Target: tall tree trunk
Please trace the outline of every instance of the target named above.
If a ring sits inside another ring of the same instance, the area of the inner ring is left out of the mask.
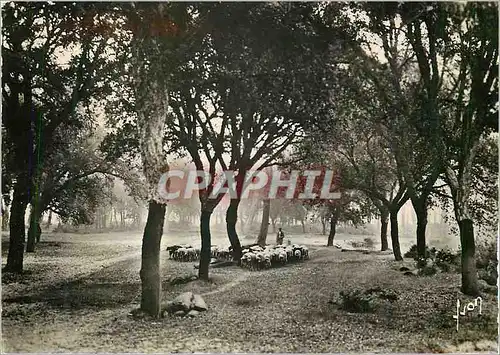
[[[461,247],[461,260],[462,282],[461,290],[464,294],[472,296],[477,296],[479,292],[477,273],[475,261],[475,246],[473,222],[468,209],[468,201],[472,184],[471,179],[471,170],[473,155],[473,151],[469,156],[463,172],[458,176],[448,165],[446,171],[446,175],[453,199],[455,217],[459,227]],[[459,181],[459,176],[462,178]]]
[[[326,218],[321,217],[322,231],[322,235],[326,235]]]
[[[35,243],[40,240],[41,230],[40,221],[42,217],[42,213],[40,212],[41,208],[39,207],[35,207],[32,205],[29,222],[30,222],[28,230],[28,237],[27,241],[26,252],[35,252]]]
[[[148,216],[143,236],[142,245],[142,252],[140,276],[142,284],[141,309],[150,315],[156,317],[160,317],[161,303],[161,284],[160,261],[160,245],[163,232],[163,226],[166,206],[155,201],[151,200],[149,204]]]
[[[334,213],[333,213],[330,219],[330,229],[328,239],[327,246],[333,246],[333,243],[336,232],[336,228],[338,220],[337,215]]]
[[[301,219],[302,230],[305,235],[306,231],[304,219]]]
[[[250,207],[250,213],[247,218],[244,224],[242,224],[242,227],[243,233],[247,233],[249,230],[255,219],[256,214],[257,214],[258,209],[252,202],[252,205]]]
[[[476,296],[479,294],[477,273],[475,258],[475,245],[473,225],[473,221],[470,219],[464,219],[458,222],[460,231],[461,249],[462,279],[462,292],[467,295]]]
[[[258,237],[257,242],[260,246],[265,246],[268,232],[270,213],[270,199],[264,199],[263,202],[263,212],[260,230]]]
[[[273,233],[276,233],[276,218],[269,217],[271,218],[272,230]]]
[[[10,207],[9,205],[5,205],[2,214],[2,230],[6,231],[7,230],[9,229],[9,217],[10,213],[9,211]]]
[[[49,210],[48,219],[46,224],[46,228],[47,230],[51,227],[52,219],[52,212],[53,211]]]
[[[241,246],[238,235],[236,231],[237,216],[238,208],[240,201],[239,199],[231,199],[229,206],[226,213],[226,227],[229,240],[233,250],[233,259],[238,262],[239,266],[241,260],[242,252]]]
[[[417,247],[417,254],[419,258],[425,258],[426,244],[426,228],[428,220],[427,205],[427,200],[426,196],[422,196],[422,198],[418,199],[412,200],[412,204],[417,218],[417,227],[416,231]]]
[[[27,183],[24,179],[19,179],[15,186],[11,208],[11,214],[9,224],[10,233],[9,242],[9,247],[6,267],[5,267],[4,271],[20,273],[23,271],[24,243],[25,243],[25,215],[28,202],[28,197],[26,189]]]
[[[403,259],[401,253],[399,241],[398,222],[398,210],[394,209],[390,211],[391,239],[394,256],[396,261],[402,261]]]
[[[388,243],[387,236],[389,217],[389,212],[385,210],[381,211],[381,215],[380,219],[381,225],[381,230],[380,234],[381,242],[381,251],[389,250],[388,249]]]
[[[210,223],[210,219],[212,214],[212,210],[202,210],[200,219],[201,229],[200,227],[201,239],[201,249],[199,267],[199,272],[198,277],[203,280],[208,281],[209,277],[209,266],[211,258],[211,242]]]

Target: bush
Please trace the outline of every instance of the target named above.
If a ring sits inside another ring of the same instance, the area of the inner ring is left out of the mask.
[[[429,265],[426,265],[419,269],[419,275],[426,276],[431,276],[437,273],[437,269],[435,265],[433,264]]]
[[[483,242],[477,244],[476,251],[476,266],[478,269],[479,278],[485,281],[491,285],[496,285],[498,277],[498,273],[497,268],[498,267],[497,250],[496,242]]]
[[[417,252],[417,246],[413,245],[407,253],[405,253],[404,257],[409,258],[413,258],[416,262],[416,266],[419,270],[419,274],[429,276],[435,274],[439,269],[445,272],[453,270],[452,265],[460,266],[460,253],[454,253],[447,249],[442,249],[438,250],[434,247],[430,248],[426,246],[425,258],[418,257]]]
[[[447,272],[448,272],[452,269],[452,265],[456,266],[460,265],[460,254],[454,253],[451,251],[446,249],[442,249],[438,251],[437,252],[434,260],[437,267],[439,267],[442,271]]]
[[[412,258],[416,261],[416,265],[419,270],[419,275],[430,276],[435,274],[439,270],[447,272],[457,269],[452,266],[460,266],[460,253],[454,253],[450,250],[446,249],[442,249],[438,250],[434,247],[430,248],[426,245],[425,250],[425,257],[417,257],[417,246],[414,244],[404,256],[407,258]]]
[[[476,248],[476,264],[477,268],[487,268],[490,262],[498,263],[497,256],[497,250],[496,241],[494,242],[479,242]]]
[[[370,313],[374,312],[377,306],[377,300],[387,301],[391,303],[395,302],[399,298],[392,290],[383,290],[380,286],[363,291],[359,290],[347,291],[348,292],[340,291],[340,308],[346,311],[358,313]],[[329,303],[338,304],[335,302],[331,302]]]
[[[417,246],[415,243],[414,245],[412,245],[408,252],[407,251],[404,255],[405,258],[411,258],[417,261],[418,261]],[[429,248],[426,244],[425,253],[425,257],[426,259],[430,258],[434,258],[435,254],[436,256],[437,251],[435,247]]]
[[[371,249],[372,248],[374,247],[374,243],[375,244],[373,239],[369,237],[368,237],[364,239],[364,246]]]
[[[361,313],[366,313],[373,312],[375,308],[374,298],[373,294],[364,293],[359,290],[353,290],[355,291],[346,292],[342,291],[340,292],[341,302],[340,306],[343,309],[350,312]]]

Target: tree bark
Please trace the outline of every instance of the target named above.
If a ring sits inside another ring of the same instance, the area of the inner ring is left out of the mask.
[[[402,261],[403,259],[401,253],[399,241],[398,222],[398,210],[392,210],[390,212],[391,234],[391,239],[394,256],[396,261]]]
[[[462,282],[461,290],[465,295],[477,296],[479,292],[476,266],[475,261],[475,242],[474,237],[473,222],[470,216],[468,208],[468,201],[470,193],[471,181],[471,168],[476,145],[469,154],[466,164],[462,172],[460,181],[455,172],[448,166],[446,170],[447,181],[450,187],[453,199],[455,217],[458,223],[460,232],[461,250],[461,260]]]
[[[465,219],[458,222],[460,231],[461,249],[462,279],[462,292],[467,295],[476,296],[479,294],[477,273],[475,258],[475,244],[473,226],[473,221],[469,219]]]
[[[263,212],[260,230],[258,237],[257,242],[262,247],[266,245],[266,241],[267,237],[269,224],[270,210],[270,199],[266,199],[264,200],[263,201]]]
[[[388,244],[387,235],[389,219],[389,213],[386,211],[381,211],[381,215],[380,219],[381,225],[381,230],[380,234],[381,242],[381,251],[389,250],[388,249]]]
[[[420,258],[425,258],[426,250],[426,228],[428,221],[427,207],[426,198],[416,200],[412,201],[412,202],[417,219],[417,227],[416,231],[417,247],[417,256]]]
[[[199,267],[199,272],[198,277],[202,280],[208,281],[209,277],[209,266],[211,258],[211,244],[210,221],[212,211],[208,210],[202,210],[201,215],[200,221],[201,226],[200,230],[201,236],[201,249]]]
[[[25,215],[28,202],[28,197],[26,189],[27,183],[23,183],[20,179],[16,184],[11,207],[11,215],[9,223],[10,234],[9,241],[9,247],[6,268],[3,270],[9,272],[22,273],[23,269],[24,245],[26,236],[25,233]]]
[[[305,235],[306,231],[304,219],[301,219],[301,223],[303,232]]]
[[[161,285],[160,262],[160,245],[163,232],[163,226],[166,206],[153,200],[149,202],[148,216],[143,236],[142,245],[142,252],[140,276],[142,284],[141,310],[154,317],[160,317],[161,305]]]
[[[233,253],[233,259],[238,262],[239,266],[242,254],[241,244],[238,235],[236,231],[237,216],[238,208],[240,201],[239,199],[232,199],[226,213],[226,227],[229,240],[232,247]]]
[[[40,212],[41,208],[37,206],[34,208],[32,204],[32,209],[30,215],[30,222],[28,230],[28,237],[27,241],[26,252],[35,252],[35,245],[37,241],[40,241],[41,231],[40,221],[43,213]]]
[[[330,230],[328,238],[327,246],[333,246],[333,243],[336,232],[336,228],[338,221],[337,215],[335,213],[331,215],[330,222]]]

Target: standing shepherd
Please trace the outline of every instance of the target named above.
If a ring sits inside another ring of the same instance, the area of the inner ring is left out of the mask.
[[[283,243],[284,237],[285,237],[283,232],[281,227],[280,229],[279,227],[276,240],[277,241],[277,245],[282,245]]]

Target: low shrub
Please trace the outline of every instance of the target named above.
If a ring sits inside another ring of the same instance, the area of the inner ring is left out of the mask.
[[[349,312],[360,313],[373,313],[378,305],[378,300],[388,301],[391,303],[396,301],[398,297],[395,293],[389,290],[384,290],[379,287],[375,287],[364,291],[359,290],[345,291],[340,291],[340,303],[332,302],[329,303],[337,304],[341,309]]]
[[[364,239],[364,246],[370,249],[374,247],[374,243],[375,244],[373,239],[369,237],[365,238]]]
[[[416,266],[419,270],[419,274],[422,275],[429,276],[435,274],[439,270],[446,272],[453,271],[457,268],[455,266],[460,266],[460,253],[455,253],[447,249],[441,249],[439,250],[434,247],[430,248],[426,245],[425,257],[418,257],[417,252],[417,246],[413,245],[407,253],[403,257],[412,258],[416,261]]]
[[[497,269],[498,265],[497,252],[497,245],[496,241],[483,241],[477,243],[476,250],[476,266],[478,269],[478,274],[479,278],[485,281],[490,285],[496,285],[498,277],[498,273]]]
[[[356,290],[348,292],[341,291],[340,293],[341,301],[340,305],[342,309],[349,312],[360,313],[372,313],[375,309],[375,300],[373,294],[366,294],[359,290]]]
[[[430,264],[432,265],[426,265],[421,268],[419,268],[419,275],[424,276],[431,276],[437,273],[437,268],[435,264]]]

